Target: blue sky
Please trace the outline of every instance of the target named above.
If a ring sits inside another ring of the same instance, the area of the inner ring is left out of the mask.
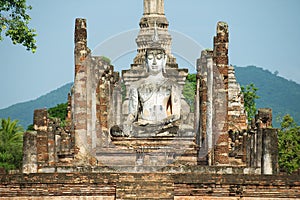
[[[26,0],[33,8],[30,12],[32,20],[30,25],[38,31],[37,42],[38,48],[35,54],[27,51],[21,45],[15,45],[7,38],[0,43],[0,88],[1,92],[0,103],[0,109],[16,103],[34,99],[73,80],[74,70],[74,59],[73,54],[74,42],[74,22],[77,17],[87,18],[88,28],[88,45],[92,50],[108,39],[125,31],[138,29],[139,21],[143,13],[143,0],[89,0],[85,1],[77,0]],[[300,83],[300,50],[300,16],[299,12],[300,0],[229,0],[225,1],[219,0],[204,1],[200,0],[165,0],[165,13],[170,24],[169,28],[190,38],[204,48],[212,48],[213,38],[216,31],[216,25],[218,21],[225,21],[229,24],[230,36],[229,52],[230,56],[230,64],[239,66],[256,65],[272,72],[278,71],[279,75]],[[122,64],[129,67],[135,54],[131,54],[132,58],[123,59]],[[184,62],[178,64],[187,65]]]

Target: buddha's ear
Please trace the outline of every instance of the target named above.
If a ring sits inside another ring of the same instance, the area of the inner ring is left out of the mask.
[[[145,65],[147,74],[149,71],[149,66],[147,56],[145,59]]]
[[[163,65],[166,66],[166,63],[168,58],[166,54],[165,54],[164,58],[164,62]]]

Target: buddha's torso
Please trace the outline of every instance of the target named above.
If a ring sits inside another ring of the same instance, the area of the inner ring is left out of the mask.
[[[151,83],[151,82],[142,84],[138,89],[138,94],[140,99],[140,103],[142,107],[141,110],[142,108],[139,118],[150,121],[157,122],[161,121],[171,115],[171,104],[170,102],[172,86],[165,81],[161,81],[163,82],[157,82]]]

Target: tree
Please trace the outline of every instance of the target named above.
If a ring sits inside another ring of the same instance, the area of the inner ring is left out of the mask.
[[[58,104],[54,107],[48,109],[48,111],[49,117],[56,118],[58,118],[62,120],[63,121],[64,121],[67,115],[67,111],[68,103],[60,103],[62,104]]]
[[[245,109],[247,113],[248,117],[248,121],[250,124],[252,120],[255,116],[257,110],[256,108],[256,104],[255,100],[259,98],[260,98],[257,94],[257,90],[258,90],[252,82],[251,84],[247,85],[245,86],[247,87],[241,86],[241,91],[244,97],[244,103]]]
[[[191,112],[195,111],[194,110],[195,90],[196,92],[196,74],[188,74],[183,90],[183,94],[185,98],[191,109]]]
[[[34,127],[33,124],[29,124],[31,125],[28,125],[26,131],[34,131]]]
[[[6,170],[17,169],[21,167],[22,163],[22,157],[23,135],[23,129],[21,125],[19,125],[17,120],[11,121],[9,117],[8,119],[1,119],[0,122],[0,167],[2,167],[6,169]]]
[[[60,119],[60,125],[61,127],[65,127],[66,125],[66,120],[67,114],[68,110],[67,112],[68,103],[60,103],[62,104],[57,104],[57,106],[53,107],[48,109],[48,113],[50,118],[56,118]]]
[[[278,138],[279,144],[278,142],[279,154],[279,165],[280,169],[289,173],[291,173],[296,170],[300,168],[300,126],[297,125],[294,120],[290,115],[286,115],[282,118],[281,123],[281,127],[279,130],[278,134]]]
[[[111,62],[110,58],[109,58],[105,56],[100,56],[101,59],[105,62],[110,65],[111,63]]]
[[[61,120],[61,126],[64,126],[65,124],[65,122],[67,114],[68,110],[67,112],[68,103],[60,103],[62,104],[58,104],[54,107],[48,109],[48,113],[50,118],[57,118]]]
[[[32,7],[26,5],[26,0],[0,0],[0,40],[3,40],[2,31],[5,32],[5,36],[10,37],[14,45],[15,44],[22,44],[27,50],[31,50],[34,53],[37,47],[36,42],[34,38],[36,35],[35,30],[28,27],[28,25],[31,19],[29,15],[25,12],[32,9]]]

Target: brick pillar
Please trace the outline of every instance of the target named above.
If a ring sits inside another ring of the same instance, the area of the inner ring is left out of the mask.
[[[117,84],[114,88],[112,94],[113,101],[112,120],[112,124],[110,125],[120,125],[122,122],[122,89],[120,85],[121,84]]]
[[[208,155],[208,127],[207,129],[208,115],[207,111],[208,107],[208,89],[209,91],[208,84],[208,58],[212,58],[212,51],[206,50],[201,52],[201,57],[197,61],[197,88],[195,103],[195,127],[196,133],[197,143],[200,147],[198,153],[198,165],[207,165],[209,160],[211,162],[212,158],[212,154]],[[212,125],[210,124],[210,133],[212,133]],[[210,115],[210,123],[212,118],[212,115]],[[210,141],[212,138],[210,136]],[[212,94],[212,91],[209,92]],[[209,89],[212,90],[212,88]]]
[[[213,56],[214,62],[218,71],[214,75],[215,80],[216,78],[215,85],[218,87],[215,87],[216,98],[221,95],[221,96],[225,93],[224,97],[223,102],[219,101],[222,99],[216,99],[215,106],[215,121],[220,124],[223,124],[223,127],[217,127],[218,133],[213,134],[218,135],[215,142],[216,144],[214,159],[214,163],[222,165],[230,163],[228,157],[229,152],[229,148],[228,143],[229,138],[228,131],[228,50],[229,38],[228,27],[227,23],[223,22],[218,22],[217,27],[217,34],[214,38],[214,43]],[[224,83],[217,83],[221,80]],[[220,106],[220,103],[225,103],[224,104]],[[220,77],[218,80],[218,75]]]
[[[208,156],[208,164],[211,165],[213,164],[214,158],[214,145],[213,140],[215,136],[215,134],[213,130],[213,121],[215,116],[214,115],[213,107],[214,101],[213,95],[214,91],[214,83],[213,60],[211,56],[209,54],[207,57],[207,99],[206,118],[206,134],[207,138]]]
[[[56,164],[57,158],[57,153],[55,139],[55,131],[49,131],[47,132],[48,138],[47,144],[48,146],[48,162],[49,166],[52,166]]]
[[[194,128],[196,135],[196,144],[199,145],[200,149],[202,146],[202,134],[201,130],[200,106],[200,100],[201,80],[201,74],[200,74],[197,69],[196,84],[196,88],[195,101],[194,106],[195,104],[194,115]]]
[[[48,116],[47,109],[37,109],[35,110],[34,111],[34,117],[33,122],[34,130],[39,131],[47,131],[48,123],[48,119],[47,114]]]
[[[256,167],[261,167],[261,170],[262,174],[276,174],[278,171],[278,145],[277,130],[272,128],[272,109],[268,108],[260,108],[259,110],[258,108],[258,113],[255,118],[257,129],[256,147],[257,147],[256,151],[256,155],[255,159]]]
[[[25,132],[23,138],[23,161],[22,172],[25,173],[37,173],[37,133],[35,132]]]
[[[254,135],[254,156],[255,160],[254,161],[254,166],[257,167],[261,167],[262,148],[262,137],[263,133],[262,135],[263,130],[259,128],[258,128],[255,134]]]
[[[263,130],[265,128],[270,128],[272,125],[272,110],[268,108],[262,108],[258,109],[258,112],[255,117],[256,125],[256,131],[254,134],[254,149],[253,147],[254,153],[254,158],[253,162],[255,167],[262,167],[261,161],[262,161],[261,157],[262,159],[263,148],[262,144]]]
[[[256,121],[259,125],[259,128],[268,128],[272,127],[272,109],[268,108],[260,108],[259,110],[258,108],[258,113],[256,117]]]
[[[87,154],[87,94],[87,66],[86,59],[89,52],[87,45],[87,39],[86,20],[84,19],[77,18],[75,22],[75,30],[74,37],[75,47],[74,51],[75,67],[74,89],[73,92],[72,101],[73,103],[72,108],[74,112],[73,115],[74,130],[75,136],[75,147],[77,155],[76,156],[77,160],[82,160]]]
[[[224,75],[224,76],[228,75],[228,70],[225,68],[228,68],[228,54],[229,36],[228,27],[227,23],[223,22],[218,22],[217,27],[217,34],[214,38],[214,52],[213,50],[214,58],[215,62],[217,66],[220,70],[220,73]]]
[[[34,129],[37,131],[36,142],[37,162],[38,168],[48,165],[49,158],[48,149],[48,135],[47,131],[48,123],[47,113],[47,109],[39,109],[34,111]]]
[[[278,145],[277,130],[272,128],[263,128],[262,131],[262,149],[261,166],[261,170],[262,174],[277,174],[278,170]]]

